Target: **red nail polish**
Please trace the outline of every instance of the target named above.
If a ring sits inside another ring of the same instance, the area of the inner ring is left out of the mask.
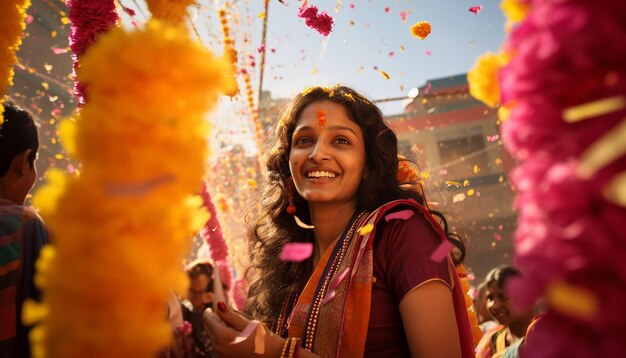
[[[227,307],[224,302],[220,301],[217,304],[218,309],[222,312],[223,312],[223,313],[227,311]]]

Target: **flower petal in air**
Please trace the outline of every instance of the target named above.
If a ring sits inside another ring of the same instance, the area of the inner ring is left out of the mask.
[[[359,229],[359,234],[361,235],[365,235],[369,233],[373,230],[374,226],[371,224],[367,224]]]
[[[385,216],[385,221],[387,222],[391,220],[396,219],[406,220],[412,216],[413,216],[414,212],[411,210],[402,210],[404,211],[400,211],[389,214]]]
[[[453,245],[451,241],[447,240],[442,241],[435,251],[431,254],[430,259],[436,262],[440,262],[444,260],[449,253],[451,252],[454,247],[454,243]]]
[[[313,252],[313,243],[289,243],[284,245],[281,254],[280,259],[283,261],[300,262],[305,260],[311,256]]]
[[[477,14],[481,11],[483,6],[481,5],[477,5],[479,6],[473,6],[468,9],[469,12],[471,12],[476,15]]]

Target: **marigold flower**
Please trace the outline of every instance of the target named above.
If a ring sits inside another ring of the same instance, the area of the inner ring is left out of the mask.
[[[527,16],[530,9],[530,5],[528,1],[516,0],[503,0],[500,5],[500,7],[504,13],[507,20],[507,27],[510,27],[510,25],[523,21]]]
[[[171,329],[164,317],[165,304],[173,289],[182,293],[188,282],[179,264],[191,245],[189,238],[208,220],[208,213],[201,208],[202,200],[191,196],[200,191],[208,152],[208,125],[204,114],[214,106],[219,92],[231,85],[230,66],[225,61],[216,59],[181,28],[151,20],[145,28],[129,32],[116,28],[101,36],[80,61],[79,77],[88,83],[89,102],[82,108],[73,129],[64,134],[73,137],[75,158],[84,162],[84,173],[81,177],[64,178],[51,173],[49,184],[34,196],[34,202],[42,207],[55,240],[38,263],[36,282],[43,290],[43,302],[26,306],[25,316],[39,322],[31,335],[33,350],[38,356],[63,357],[151,357],[171,339]],[[72,332],[72,340],[67,339],[68,332]]]
[[[0,38],[0,126],[4,121],[3,113],[5,109],[1,105],[3,101],[3,96],[13,83],[13,78],[14,74],[12,65],[17,62],[16,52],[21,44],[22,32],[25,28],[26,10],[31,4],[30,0],[4,0],[0,2],[0,14],[2,14],[2,21],[0,21],[0,34],[2,34]]]
[[[467,77],[469,85],[470,93],[473,97],[483,102],[489,106],[494,107],[500,103],[500,91],[498,79],[498,72],[502,65],[502,59],[501,55],[495,54],[488,52],[478,58],[474,67],[468,72]]]
[[[410,30],[412,35],[413,36],[422,40],[424,40],[431,32],[431,28],[432,30],[431,24],[427,21],[420,21],[422,22],[418,22],[411,26]]]

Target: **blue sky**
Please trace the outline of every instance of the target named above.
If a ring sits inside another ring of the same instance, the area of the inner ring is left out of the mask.
[[[332,86],[339,83],[353,87],[373,100],[406,96],[410,88],[424,86],[428,80],[464,73],[470,69],[478,56],[488,51],[498,51],[504,36],[504,18],[499,6],[500,0],[473,1],[469,0],[309,0],[308,5],[314,5],[334,17],[334,26],[329,36],[325,37],[305,25],[304,20],[296,16],[302,2],[294,0],[269,0],[266,58],[263,90],[271,90],[273,98],[290,98],[310,85]],[[246,67],[252,74],[253,89],[258,90],[260,56],[256,49],[260,46],[263,20],[258,15],[263,12],[263,0],[199,0],[199,7],[191,9],[191,16],[204,45],[221,55],[223,49],[223,39],[216,14],[218,9],[226,5],[230,15],[229,23],[231,35],[235,40],[240,64],[249,64],[252,59],[257,67]],[[233,100],[223,99],[211,118],[216,140],[211,141],[214,153],[218,152],[222,142],[244,145],[249,155],[256,152],[252,138],[253,126],[244,95]],[[419,21],[429,21],[433,32],[424,40],[411,37],[410,26]],[[404,105],[402,101],[379,104],[383,113],[389,115],[401,113]],[[142,23],[147,13],[141,0],[123,0],[124,5],[134,8],[143,7],[137,16]],[[482,10],[476,15],[468,11],[471,6],[483,5]],[[389,81],[379,73],[383,70],[390,75]],[[402,20],[400,14],[408,11],[406,20]],[[335,12],[335,7],[340,3],[339,11]]]
[[[303,20],[296,16],[301,2],[286,0],[284,5],[274,0],[269,5],[267,49],[276,48],[276,53],[267,52],[264,88],[271,90],[275,97],[290,97],[310,84],[332,85],[338,83],[350,85],[373,99],[405,96],[410,88],[424,85],[428,80],[466,72],[472,67],[477,56],[487,51],[497,51],[504,37],[504,18],[496,0],[489,0],[485,2],[462,0],[371,0],[341,1],[342,7],[335,13],[336,0],[309,1],[309,5],[314,5],[330,14],[335,21],[332,33],[326,38],[304,24]],[[262,9],[263,0],[251,1],[249,10],[255,21],[253,32],[253,45],[260,44],[261,21],[255,17]],[[433,32],[424,40],[411,37],[410,26],[418,21],[430,21]],[[394,114],[402,111],[401,103],[397,102],[383,107],[385,114]],[[468,11],[469,7],[483,5],[482,10],[476,15]],[[390,79],[386,80],[375,67],[389,73]],[[400,17],[401,11],[410,11],[405,22]],[[432,55],[425,54],[428,49]]]

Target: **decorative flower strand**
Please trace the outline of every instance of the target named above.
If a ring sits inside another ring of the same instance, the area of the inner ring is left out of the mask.
[[[118,25],[119,19],[114,0],[67,0],[66,4],[69,10],[69,18],[71,25],[71,30],[69,38],[69,44],[72,51],[74,88],[74,93],[78,100],[78,106],[81,107],[86,103],[85,92],[85,84],[77,78],[77,73],[80,66],[79,60],[86,50],[95,43],[99,35]]]
[[[334,21],[332,17],[325,12],[318,13],[319,9],[315,6],[306,6],[306,0],[299,9],[297,17],[304,19],[307,26],[317,31],[324,36],[328,36],[332,30],[332,28]]]
[[[0,126],[4,121],[3,113],[5,108],[1,105],[4,101],[4,96],[13,84],[13,77],[14,75],[13,66],[17,61],[16,53],[22,41],[22,33],[26,27],[25,20],[27,16],[26,11],[31,4],[31,0],[2,0],[0,3],[0,14],[2,14],[2,21],[0,21]]]
[[[229,63],[231,63],[232,68],[231,72],[236,75],[237,71],[237,52],[234,47],[234,40],[230,36],[230,31],[228,25],[227,15],[226,10],[222,8],[218,11],[218,15],[220,20],[221,28],[224,38],[224,55]],[[236,85],[229,93],[225,93],[226,96],[232,97],[236,95],[239,90]]]
[[[34,205],[53,211],[44,212],[55,239],[53,245],[47,246],[38,262],[37,284],[44,291],[42,304],[27,301],[24,319],[29,323],[38,322],[31,334],[34,355],[54,357],[152,357],[171,340],[172,331],[164,316],[165,304],[172,290],[183,291],[189,282],[179,264],[191,245],[190,237],[208,220],[200,197],[191,195],[200,191],[208,152],[208,125],[204,114],[215,105],[219,92],[232,86],[229,64],[215,58],[180,27],[152,20],[142,28],[128,33],[118,27],[99,37],[98,41],[82,58],[78,76],[89,84],[88,91],[89,102],[82,108],[74,124],[62,128],[63,142],[74,148],[75,159],[84,162],[84,174],[77,178],[57,178],[35,195]]]
[[[221,272],[221,278],[228,288],[231,289],[232,279],[233,274],[229,262],[229,250],[223,234],[222,229],[215,206],[208,191],[206,183],[203,183],[203,188],[201,196],[203,200],[203,206],[208,212],[210,216],[208,220],[200,232],[202,237],[207,244],[210,254],[210,258]]]
[[[145,0],[148,8],[154,18],[174,24],[178,26],[184,26],[184,21],[187,14],[187,8],[191,5],[195,5],[198,0]]]
[[[585,1],[504,0],[501,5],[507,16],[509,35],[502,50],[512,56],[499,65],[499,70],[481,71],[484,83],[499,83],[501,111],[509,114],[502,126],[503,143],[519,163],[510,176],[517,188],[518,227],[515,234],[515,261],[526,277],[511,282],[509,290],[520,309],[527,309],[543,296],[548,309],[528,333],[520,350],[520,355],[540,358],[562,356],[620,356],[626,348],[626,343],[617,332],[626,332],[625,309],[626,264],[623,259],[623,242],[626,232],[623,222],[626,215],[626,204],[619,199],[625,192],[612,190],[626,175],[623,140],[626,129],[626,109],[623,100],[626,94],[626,69],[623,64],[626,53],[626,10],[619,0],[597,0],[591,7]],[[471,82],[480,76],[468,76]]]
[[[245,85],[246,98],[255,130],[255,138],[258,150],[262,155],[263,149],[264,137],[265,137],[264,133],[263,128],[260,121],[259,114],[254,102],[254,92],[252,88],[250,76],[248,71],[242,68],[241,73],[243,77]]]

